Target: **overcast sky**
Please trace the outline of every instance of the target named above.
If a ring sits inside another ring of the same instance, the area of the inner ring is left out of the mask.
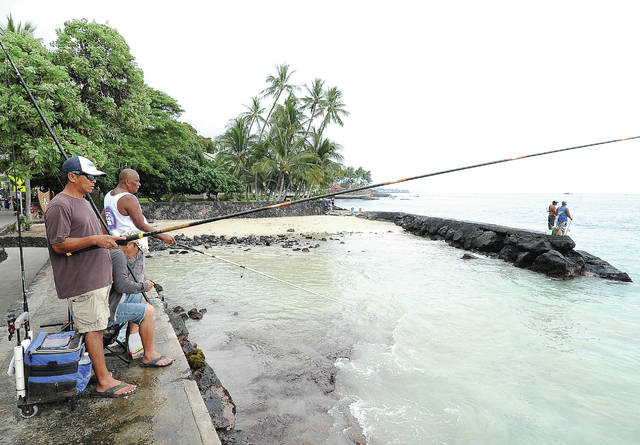
[[[466,165],[554,149],[640,135],[640,32],[637,2],[601,1],[458,1],[386,2],[360,1],[245,1],[223,2],[199,1],[69,1],[1,0],[1,20],[11,11],[17,21],[30,21],[38,27],[35,34],[49,44],[64,21],[82,17],[115,27],[126,39],[149,85],[175,97],[186,111],[182,117],[205,136],[215,137],[265,85],[265,77],[274,73],[276,64],[288,63],[295,71],[293,82],[301,85],[319,77],[340,88],[350,114],[343,128],[333,128],[328,135],[342,145],[346,164],[371,170],[376,183]],[[411,190],[468,192],[594,192],[639,193],[640,139],[411,182],[403,185]]]

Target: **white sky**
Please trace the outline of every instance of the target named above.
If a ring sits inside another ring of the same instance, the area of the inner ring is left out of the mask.
[[[38,25],[36,35],[48,43],[55,39],[55,31],[67,20],[84,17],[114,26],[126,39],[149,85],[175,97],[186,111],[182,117],[205,136],[215,137],[265,85],[265,78],[284,62],[296,70],[292,81],[301,85],[319,77],[342,90],[349,115],[343,128],[330,130],[329,136],[343,145],[346,164],[371,170],[376,183],[466,165],[554,149],[640,135],[639,115],[640,99],[640,31],[637,1],[452,1],[394,2],[354,1],[245,1],[223,2],[199,1],[71,1],[1,0],[0,21],[11,11],[15,19]],[[640,193],[637,171],[640,158],[640,139],[420,180],[400,185],[411,190],[469,192],[595,192]]]

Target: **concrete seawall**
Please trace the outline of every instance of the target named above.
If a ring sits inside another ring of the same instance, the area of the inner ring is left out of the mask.
[[[174,203],[167,202],[151,203],[145,203],[141,204],[143,214],[149,219],[190,219],[197,220],[232,214],[257,208],[264,207],[275,204],[275,202],[247,202],[225,201],[221,202],[206,201],[202,202]],[[246,215],[242,218],[260,218],[294,216],[320,215],[326,213],[322,201],[310,201],[292,206],[287,206]]]
[[[569,279],[576,276],[590,276],[625,282],[631,281],[628,274],[617,269],[607,262],[585,251],[575,250],[575,243],[570,237],[553,236],[543,233],[502,226],[395,212],[365,212],[356,216],[368,219],[393,222],[413,234],[435,240],[443,240],[452,246],[462,249],[497,257],[518,267],[527,269],[560,279]]]
[[[88,397],[91,387],[78,396],[76,409],[70,412],[69,403],[59,402],[39,405],[39,414],[32,419],[23,419],[19,416],[15,401],[15,381],[4,372],[0,376],[1,385],[4,389],[0,398],[2,417],[0,425],[0,444],[118,443],[197,444],[221,444],[196,382],[192,380],[190,368],[159,298],[150,294],[150,302],[155,306],[155,342],[159,351],[176,360],[172,366],[160,369],[147,369],[139,367],[136,361],[128,366],[115,357],[106,357],[108,369],[118,378],[138,385],[137,393],[125,399],[92,399]],[[48,262],[40,271],[27,291],[32,327],[38,333],[42,324],[64,322],[67,318],[67,303],[57,298],[51,268]],[[6,370],[13,352],[14,342],[8,342],[4,335],[0,340],[2,353],[1,366]],[[21,302],[17,302],[13,309],[17,315],[21,311]]]

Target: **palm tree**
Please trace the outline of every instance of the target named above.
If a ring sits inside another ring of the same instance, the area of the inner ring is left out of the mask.
[[[274,102],[265,120],[260,133],[259,140],[261,142],[265,128],[281,94],[285,90],[290,93],[295,87],[289,83],[291,76],[295,71],[289,72],[289,65],[285,64],[276,66],[277,72],[277,76],[269,75],[265,81],[271,84],[261,92],[266,96],[274,96],[275,98]]]
[[[342,101],[342,92],[336,87],[331,87],[326,93],[326,104],[324,117],[318,133],[322,134],[328,123],[337,123],[341,126],[343,126],[342,116],[343,117],[349,116],[349,112],[344,109],[345,105]]]
[[[239,117],[230,122],[225,132],[218,139],[221,148],[219,154],[223,162],[230,170],[232,174],[242,180],[245,188],[245,196],[248,201],[248,186],[249,158],[250,154],[247,148],[252,138],[248,131],[247,122],[247,117]]]
[[[247,111],[242,114],[244,116],[250,119],[248,131],[249,135],[255,122],[261,123],[264,119],[262,115],[265,109],[261,107],[259,98],[256,96],[252,98],[252,102],[250,106],[244,105]]]
[[[303,109],[310,109],[310,116],[309,121],[305,135],[305,138],[308,137],[312,122],[315,118],[323,113],[325,104],[324,94],[323,89],[324,85],[324,81],[316,77],[312,83],[311,86],[305,85],[305,89],[307,90],[307,96],[302,98],[303,104]]]
[[[10,13],[7,17],[7,24],[4,28],[0,26],[0,36],[6,32],[11,32],[19,34],[34,36],[33,35],[37,27],[28,21],[23,24],[18,22],[17,24]]]
[[[316,154],[309,150],[305,150],[305,140],[302,136],[302,113],[297,104],[297,98],[291,93],[283,105],[278,106],[273,116],[268,137],[265,141],[267,151],[264,158],[257,163],[256,170],[276,177],[276,186],[279,199],[283,199],[286,194],[285,182],[288,178],[290,185],[296,180],[300,180],[304,177],[304,173],[313,169],[317,159]]]

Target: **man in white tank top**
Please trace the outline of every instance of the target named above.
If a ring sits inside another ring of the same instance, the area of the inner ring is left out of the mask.
[[[149,225],[141,210],[139,202],[135,195],[140,187],[140,179],[138,173],[131,169],[125,169],[120,172],[118,185],[105,195],[103,216],[112,235],[119,235],[125,232],[150,232],[156,230],[153,226]],[[144,253],[148,252],[148,238],[142,238],[139,251],[135,257],[127,261],[132,269],[137,281],[141,282],[145,280]],[[129,339],[129,351],[134,358],[143,353],[142,344],[138,331],[138,326],[134,324],[131,328]],[[169,244],[175,244],[176,242],[172,235],[160,234],[155,236]]]
[[[139,202],[135,195],[140,187],[140,179],[138,174],[135,170],[129,169],[125,169],[120,172],[118,185],[111,191],[105,194],[103,215],[112,235],[118,235],[126,231],[149,232],[156,230],[153,226],[149,225],[141,210]],[[168,234],[159,234],[155,236],[168,244],[176,244],[175,238]],[[144,237],[143,241],[148,241]],[[142,247],[144,249],[148,244]]]

